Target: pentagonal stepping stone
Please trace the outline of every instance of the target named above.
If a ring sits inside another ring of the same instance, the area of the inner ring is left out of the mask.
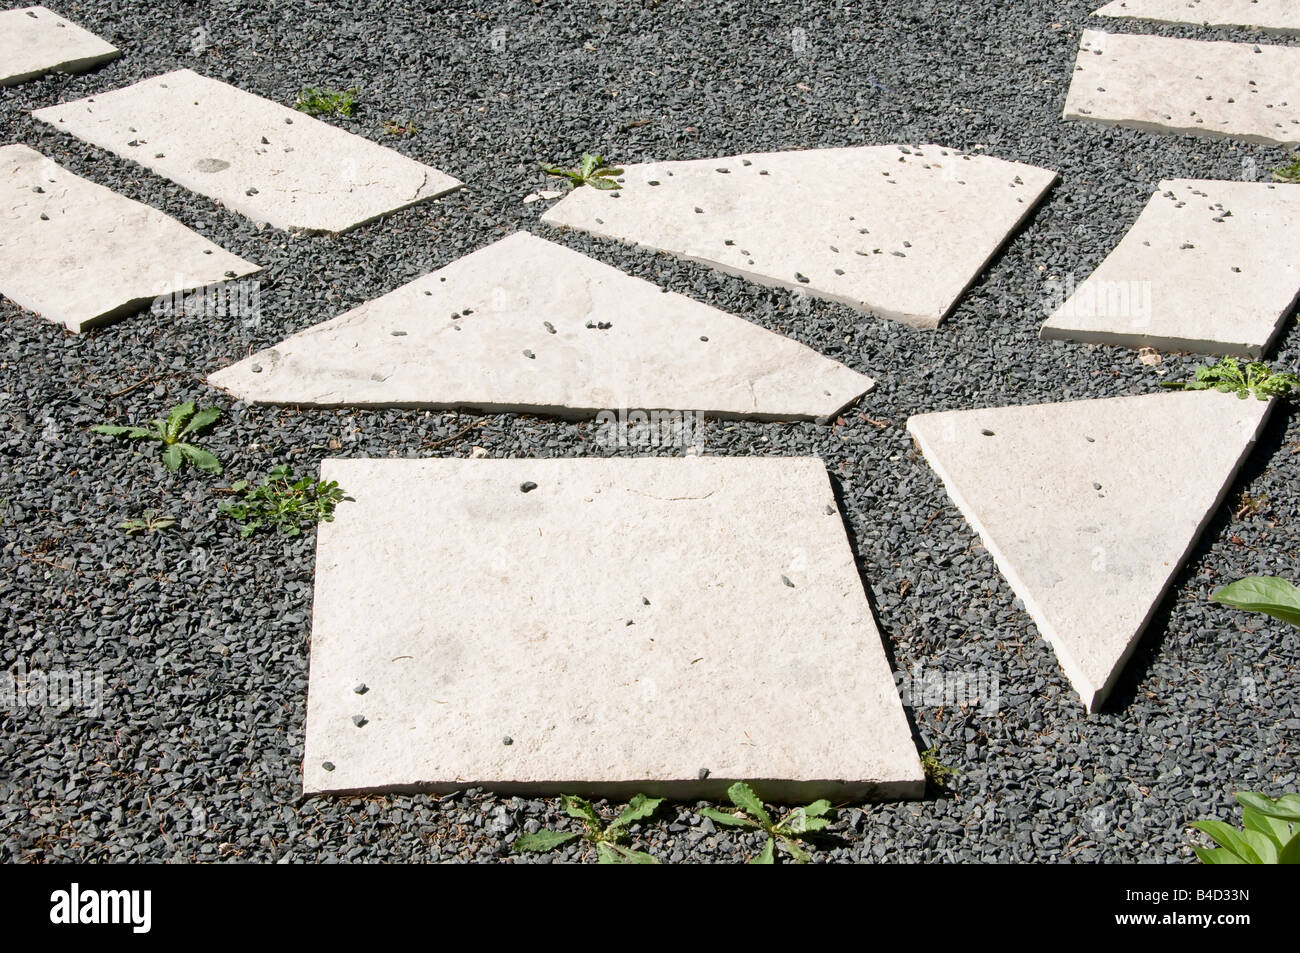
[[[1263,426],[1272,403],[1211,391],[1166,393],[1038,405],[926,414],[910,418],[907,426],[959,509],[976,531],[1054,652],[1089,712],[1103,703],[1173,578],[1224,496]]]
[[[517,233],[211,375],[210,382],[248,401],[309,406],[404,406],[443,409],[463,406],[488,411],[527,411],[577,417],[620,408],[695,410],[715,415],[781,419],[829,416],[871,388],[874,381],[800,344],[744,320],[641,280],[563,247],[525,233]]]
[[[88,70],[121,55],[115,47],[81,27],[40,5],[0,12],[0,86],[14,85],[53,72],[79,73]]]
[[[261,267],[227,252],[163,213],[74,175],[25,145],[0,146],[0,292],[18,304],[77,333],[138,309],[160,296],[207,287],[257,272]]]
[[[808,458],[609,458],[521,460],[325,460],[321,472],[354,499],[319,527],[303,775],[304,793],[488,787],[498,791],[626,796],[636,791],[679,797],[719,796],[733,780],[754,779],[771,799],[920,796],[923,773],[823,464]]]
[[[1069,295],[1041,328],[1042,338],[1255,357],[1262,354],[1300,294],[1300,264],[1294,250],[1300,246],[1300,188],[1291,185],[1195,180],[1163,181],[1131,229],[1091,276]]]
[[[669,252],[766,285],[794,289],[920,327],[936,327],[1006,239],[1026,217],[1056,177],[1053,171],[983,156],[968,156],[934,145],[908,147],[891,145],[758,154],[626,166],[620,192],[580,187],[547,211],[542,221]]]
[[[1212,26],[1232,26],[1253,27],[1270,32],[1289,34],[1300,34],[1300,5],[1293,0],[1114,0],[1095,12],[1096,16],[1137,19],[1158,22],[1204,24]]]
[[[460,186],[461,182],[435,169],[303,113],[188,70],[179,70],[104,94],[34,111],[32,115],[84,140],[132,160],[181,185],[209,197],[254,220],[287,229],[332,233],[344,232],[399,209],[432,199]]]
[[[1108,33],[1087,29],[1083,35],[1064,111],[1065,119],[1080,119],[1152,131],[1269,143],[1300,143],[1300,48]]]

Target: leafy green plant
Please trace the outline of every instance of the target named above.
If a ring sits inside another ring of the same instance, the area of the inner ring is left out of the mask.
[[[1225,357],[1216,365],[1201,365],[1196,368],[1194,380],[1190,381],[1161,383],[1164,388],[1191,390],[1206,390],[1211,389],[1226,393],[1235,393],[1241,400],[1252,394],[1262,401],[1274,396],[1287,397],[1294,393],[1300,393],[1300,378],[1292,374],[1271,371],[1264,363],[1251,362],[1242,367],[1234,357]]]
[[[126,520],[118,524],[118,528],[123,530],[129,535],[135,535],[143,533],[151,534],[167,530],[176,524],[176,519],[170,516],[157,514],[152,510],[146,510],[141,518],[134,518]]]
[[[351,87],[345,90],[307,87],[299,91],[294,108],[311,116],[328,115],[340,115],[346,117],[354,117],[358,95],[361,90],[357,87]]]
[[[1213,593],[1210,598],[1214,601],[1236,608],[1263,613],[1300,627],[1300,589],[1282,578],[1255,576],[1235,581]]]
[[[937,788],[946,788],[949,782],[960,773],[957,769],[943,764],[938,757],[938,749],[933,747],[921,752],[921,760],[923,771],[928,782]]]
[[[267,478],[259,485],[253,486],[246,480],[236,481],[228,490],[233,493],[242,494],[242,498],[220,505],[219,511],[240,523],[240,538],[247,538],[263,527],[279,529],[289,536],[297,536],[305,529],[323,521],[333,521],[335,506],[346,498],[336,481],[320,481],[309,476],[296,479],[288,465],[280,465],[268,471]]]
[[[398,119],[389,119],[384,121],[382,127],[384,132],[389,135],[396,136],[409,136],[414,135],[417,130],[415,124],[411,119],[404,122]]]
[[[623,174],[623,169],[606,165],[602,156],[588,153],[584,153],[577,168],[569,169],[543,164],[539,165],[546,174],[568,180],[571,190],[585,185],[601,190],[619,190],[623,187],[613,178]]]
[[[163,444],[162,461],[167,469],[174,472],[180,470],[186,461],[206,473],[221,474],[221,465],[215,456],[183,439],[199,433],[212,425],[222,415],[218,408],[196,409],[194,402],[185,402],[172,409],[166,419],[154,419],[145,426],[96,425],[90,428],[93,432],[106,436],[157,442]]]
[[[1275,800],[1254,792],[1237,792],[1235,796],[1243,808],[1243,829],[1239,830],[1226,823],[1213,819],[1201,819],[1190,826],[1208,835],[1219,847],[1215,848],[1192,847],[1197,857],[1205,864],[1300,864],[1300,794],[1290,793]]]
[[[522,852],[547,852],[580,837],[595,847],[599,864],[659,864],[658,860],[648,853],[634,850],[623,843],[628,837],[627,828],[634,822],[650,817],[662,802],[663,798],[651,798],[638,793],[615,819],[606,825],[596,810],[589,802],[575,796],[562,795],[562,804],[568,816],[580,820],[585,828],[582,832],[550,830],[543,830],[530,834],[522,834],[513,842],[513,849]]]
[[[830,822],[825,815],[832,810],[830,802],[824,799],[790,810],[779,821],[775,821],[764,806],[762,801],[745,782],[736,782],[727,791],[728,797],[737,810],[729,812],[710,807],[701,809],[701,814],[714,822],[729,826],[758,830],[767,834],[766,846],[748,862],[754,864],[775,864],[775,849],[778,844],[799,863],[807,863],[811,858],[800,842],[808,835],[824,829]]]
[[[1283,165],[1272,171],[1271,176],[1274,181],[1295,184],[1300,184],[1300,153],[1295,153],[1287,164]]]

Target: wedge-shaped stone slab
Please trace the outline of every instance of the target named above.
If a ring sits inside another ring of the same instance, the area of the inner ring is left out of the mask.
[[[740,318],[663,289],[563,247],[525,233],[516,233],[339,317],[309,329],[212,375],[210,382],[252,402],[314,406],[400,406],[534,412],[576,417],[623,408],[701,411],[712,415],[772,419],[814,418],[833,414],[872,387],[874,381],[797,343]]]
[[[1108,33],[1086,29],[1083,35],[1064,111],[1064,118],[1087,120],[1151,131],[1280,144],[1300,142],[1300,48]]]
[[[934,145],[908,147],[892,145],[758,154],[627,166],[620,192],[579,187],[550,209],[541,220],[668,252],[766,285],[794,289],[919,327],[935,328],[1057,177],[1053,171],[983,156],[968,156]]]
[[[79,26],[41,6],[0,11],[0,86],[14,85],[53,72],[79,73],[90,69],[121,55],[115,47]]]
[[[920,796],[923,773],[823,464],[812,458],[608,458],[520,460],[325,460],[321,478],[338,481],[351,498],[318,533],[303,789],[310,793],[485,787],[508,792],[719,797],[734,780],[751,779],[773,799]]]
[[[443,195],[462,183],[438,170],[303,113],[188,70],[179,70],[107,93],[35,111],[32,115],[84,140],[132,160],[177,183],[209,197],[254,220],[287,229],[331,233],[343,232],[400,209]]]
[[[1178,392],[1050,404],[927,414],[910,418],[907,426],[959,509],[974,528],[1046,639],[1089,712],[1103,703],[1174,576],[1224,496],[1262,427],[1272,403],[1209,392]]]
[[[1042,338],[1252,357],[1261,356],[1300,294],[1300,261],[1293,250],[1300,246],[1300,188],[1291,185],[1195,180],[1163,181],[1129,232],[1089,278],[1068,297],[1041,328]]]
[[[1157,22],[1204,24],[1212,26],[1232,26],[1253,27],[1270,32],[1285,34],[1300,34],[1300,5],[1294,0],[1114,0],[1095,12],[1097,16],[1139,19]]]
[[[229,253],[161,212],[72,174],[25,145],[0,146],[0,292],[17,304],[77,332],[137,310],[160,295],[207,287],[258,271],[260,267]]]

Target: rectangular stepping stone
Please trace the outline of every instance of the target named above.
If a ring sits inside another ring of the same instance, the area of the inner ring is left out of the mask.
[[[307,406],[386,406],[528,412],[581,417],[619,408],[685,410],[721,416],[773,419],[811,419],[833,415],[872,387],[873,380],[792,340],[527,233],[517,233],[211,375],[210,382],[250,402]]]
[[[1284,144],[1300,142],[1300,48],[1108,33],[1087,29],[1083,35],[1064,111],[1065,119],[1080,119],[1158,132]]]
[[[1282,322],[1300,295],[1300,187],[1280,184],[1195,180],[1164,181],[1118,246],[1042,326],[1041,338],[1259,358],[1282,328]]]
[[[668,252],[762,284],[800,291],[918,327],[935,328],[1057,178],[1053,171],[988,157],[964,155],[936,145],[910,146],[891,145],[768,153],[626,166],[619,192],[579,187],[551,208],[541,221]]]
[[[1088,712],[1102,705],[1178,570],[1224,497],[1263,427],[1272,404],[1213,391],[1181,392],[926,414],[910,418],[907,428],[1049,644]]]
[[[121,55],[116,48],[83,28],[41,6],[0,11],[0,87],[14,85],[54,72],[78,73],[86,71]]]
[[[33,116],[79,138],[116,153],[256,221],[312,233],[340,233],[460,187],[460,182],[436,169],[298,111],[187,70],[178,70],[113,91],[32,112]]]
[[[78,332],[139,309],[161,295],[207,287],[257,272],[261,267],[229,253],[163,213],[75,175],[23,144],[0,146],[0,292],[20,306]]]
[[[1157,22],[1202,24],[1213,26],[1231,26],[1254,27],[1265,31],[1286,34],[1300,34],[1300,4],[1293,0],[1112,0],[1093,15],[1120,18],[1140,19]]]
[[[768,799],[914,797],[924,792],[924,775],[822,461],[808,458],[623,458],[593,459],[325,460],[320,475],[339,482],[350,498],[318,532],[303,777],[304,794],[422,789],[440,792],[480,785],[499,792],[624,797],[639,791],[678,798],[719,797],[734,780],[753,779]]]

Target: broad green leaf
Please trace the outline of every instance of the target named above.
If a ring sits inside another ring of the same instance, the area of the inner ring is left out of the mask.
[[[806,815],[810,817],[823,817],[832,810],[832,805],[828,800],[820,799],[804,807],[803,810]]]
[[[1192,827],[1210,836],[1216,843],[1241,857],[1245,862],[1255,864],[1261,863],[1261,859],[1251,844],[1240,831],[1223,822],[1211,819],[1205,819],[1192,823]]]
[[[592,832],[599,832],[602,826],[599,816],[592,805],[584,799],[570,795],[562,795],[562,805],[568,816],[584,821]]]
[[[1248,844],[1261,863],[1266,864],[1277,864],[1279,850],[1278,845],[1268,836],[1255,830],[1243,830],[1238,833],[1243,841]]]
[[[1261,612],[1300,627],[1300,589],[1285,580],[1275,577],[1254,576],[1243,578],[1220,589],[1211,595],[1211,599],[1226,605],[1242,609]]]
[[[1284,821],[1261,814],[1246,806],[1243,811],[1243,827],[1248,830],[1256,831],[1268,837],[1280,850],[1292,837],[1291,825]]]
[[[1300,864],[1300,832],[1298,832],[1288,841],[1287,841],[1279,852],[1277,864]]]
[[[543,852],[551,850],[578,837],[578,833],[548,830],[542,830],[532,834],[521,834],[512,844],[513,850],[520,851]]]
[[[1300,821],[1300,795],[1292,794],[1286,794],[1275,801],[1260,793],[1254,792],[1237,792],[1236,798],[1243,806],[1267,817],[1279,819],[1285,821]]]
[[[600,165],[601,157],[598,155],[584,153],[581,158],[580,173],[581,177],[585,179],[590,177],[593,171]]]
[[[706,807],[699,810],[701,815],[721,824],[738,827],[759,828],[759,824],[751,819],[710,807]]]
[[[174,444],[166,447],[163,452],[162,457],[162,461],[167,469],[173,472],[178,471],[183,461],[183,457],[179,446]]]
[[[200,431],[214,423],[220,417],[222,412],[219,408],[207,408],[197,412],[190,420],[181,433],[181,436]]]
[[[586,181],[588,185],[599,190],[621,190],[622,186],[613,180],[604,178],[593,178]]]
[[[659,864],[659,861],[649,854],[631,849],[620,845],[614,845],[606,842],[602,842],[597,844],[598,864]]]
[[[761,801],[752,789],[744,781],[738,781],[729,788],[727,793],[732,803],[750,817],[758,821],[763,828],[771,828],[772,820]]]
[[[775,863],[774,856],[774,839],[769,836],[762,851],[750,860],[748,864],[770,865]]]
[[[603,166],[597,170],[595,174],[598,176],[616,177],[624,174],[624,169],[620,167],[613,167]]]
[[[89,429],[96,433],[109,436],[120,436],[126,434],[132,430],[137,430],[141,429],[126,426],[96,425]]]
[[[638,820],[650,817],[664,800],[663,798],[651,798],[641,794],[636,794],[627,806],[609,826],[610,830],[624,827]]]
[[[222,473],[222,467],[216,457],[207,451],[186,443],[179,443],[168,448],[168,451],[177,449],[197,468],[207,473],[218,474]]]
[[[1226,848],[1209,848],[1193,847],[1194,853],[1203,864],[1246,864],[1247,862]]]
[[[795,839],[787,837],[782,837],[781,842],[782,846],[790,853],[797,863],[804,864],[810,862],[810,856]]]
[[[165,432],[169,438],[174,439],[179,437],[185,423],[195,414],[195,404],[190,400],[174,408],[170,413],[166,423]]]
[[[247,480],[239,480],[233,483],[229,489],[233,492],[242,492],[247,489],[249,484]]]

